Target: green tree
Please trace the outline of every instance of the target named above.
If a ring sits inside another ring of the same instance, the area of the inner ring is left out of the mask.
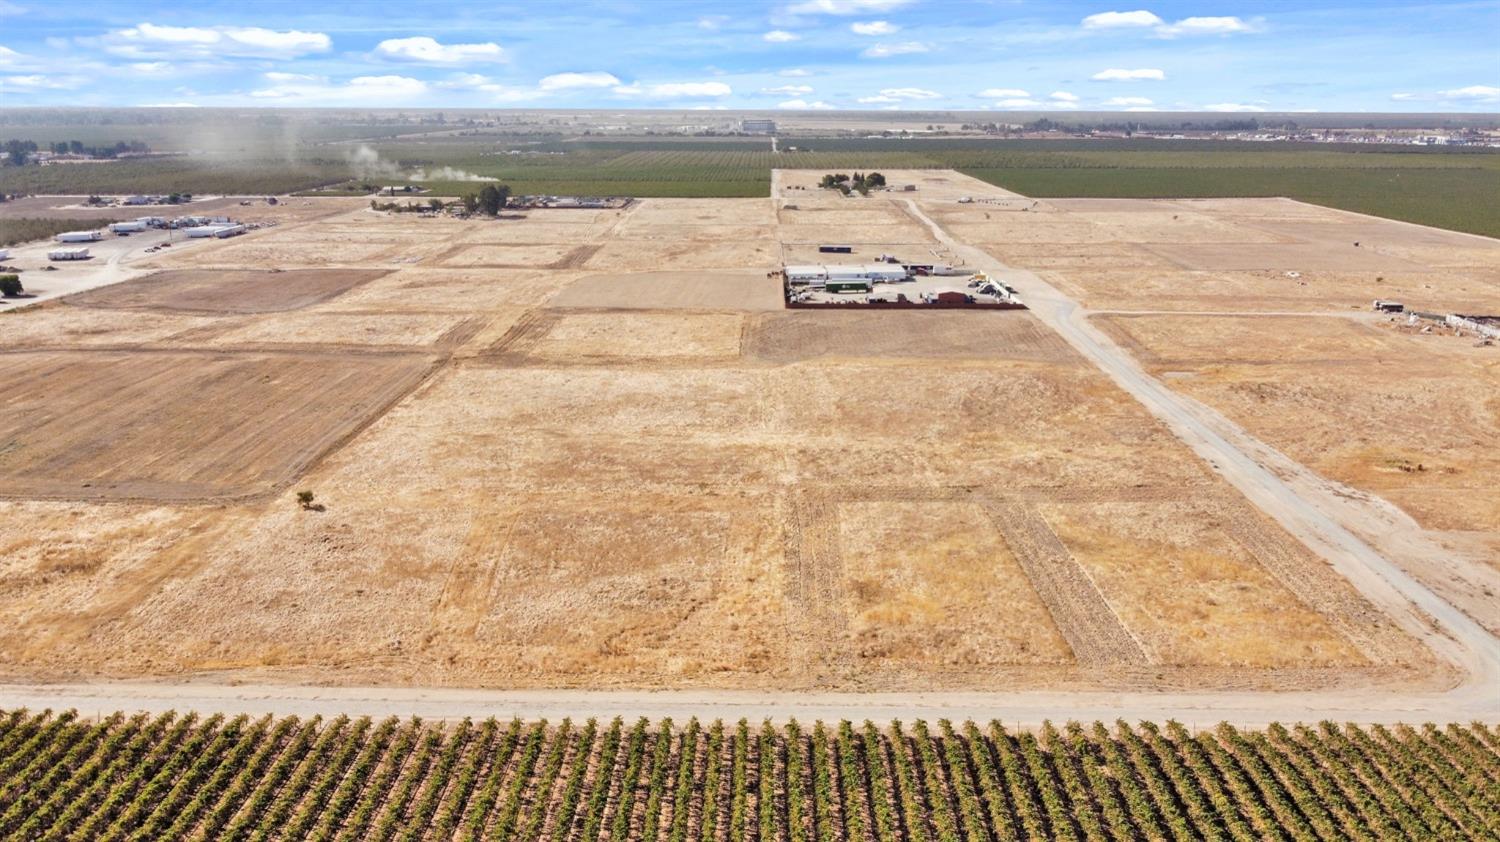
[[[0,275],[0,295],[7,297],[15,297],[20,295],[25,291],[18,275],[14,274]]]
[[[430,198],[428,202],[430,208],[434,211],[441,211],[444,207],[444,203],[441,199],[435,198]]]
[[[465,212],[471,214],[477,212],[479,205],[479,200],[477,195],[473,193],[468,193],[461,197],[461,202]]]
[[[505,207],[510,193],[509,185],[487,185],[478,193],[478,201],[479,209],[488,216],[495,216]]]

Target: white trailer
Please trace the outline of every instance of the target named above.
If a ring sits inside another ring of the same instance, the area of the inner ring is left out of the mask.
[[[222,239],[243,234],[248,230],[246,226],[242,224],[229,224],[231,225],[214,226],[215,230],[212,236],[216,238]]]
[[[141,232],[147,230],[147,223],[143,221],[136,221],[132,222],[120,222],[111,224],[109,227],[112,232],[117,234],[122,233],[132,233]]]
[[[244,233],[246,229],[245,225],[229,224],[211,224],[191,227],[184,230],[188,238],[224,238]]]
[[[0,260],[6,260],[9,256],[9,251],[6,249],[0,249]]]
[[[49,252],[48,255],[49,260],[56,261],[81,260],[89,259],[89,248],[69,248],[67,249],[56,249]]]
[[[93,242],[101,240],[103,235],[98,231],[74,231],[60,233],[55,236],[55,240],[60,243],[70,243]]]

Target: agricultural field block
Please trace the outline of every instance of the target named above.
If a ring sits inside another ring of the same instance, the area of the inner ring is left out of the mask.
[[[573,281],[548,300],[547,307],[566,308],[744,310],[764,311],[784,309],[784,300],[780,283],[760,270],[725,270],[590,274]]]
[[[67,303],[95,308],[165,310],[217,314],[281,312],[303,308],[332,298],[386,274],[385,270],[346,269],[286,270],[201,269],[165,271],[127,282],[99,288],[69,297]]]
[[[583,266],[594,271],[642,271],[708,269],[758,269],[768,271],[779,267],[779,256],[772,242],[733,239],[707,242],[659,240],[639,241],[609,240]]]
[[[442,265],[449,267],[546,268],[562,268],[575,263],[571,259],[576,255],[585,258],[590,248],[566,243],[547,244],[543,243],[523,245],[488,245],[480,244],[460,246],[443,257]]]
[[[467,321],[461,314],[353,313],[302,312],[275,319],[255,319],[219,332],[209,340],[209,344],[220,346],[291,346],[311,344],[341,346],[433,346]]]
[[[1006,312],[942,312],[866,311],[783,311],[755,317],[747,331],[745,354],[751,358],[781,364],[821,358],[872,358],[1070,361],[1076,358],[1065,342],[1029,315]]]
[[[0,392],[8,396],[0,412],[0,496],[41,498],[190,500],[254,495],[277,489],[415,384],[430,364],[418,356],[356,359],[285,355],[222,356],[184,353],[58,352],[10,354],[0,378]]]
[[[539,359],[563,362],[592,359],[733,358],[739,355],[742,317],[736,314],[689,314],[621,312],[597,313],[567,313],[561,316],[531,350],[531,355]]]
[[[70,347],[139,345],[166,340],[177,334],[216,324],[216,318],[178,313],[145,313],[68,306],[65,302],[37,306],[26,311],[8,313],[0,317],[0,332],[8,349],[48,347]]]

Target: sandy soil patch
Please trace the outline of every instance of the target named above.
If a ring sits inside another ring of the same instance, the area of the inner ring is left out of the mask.
[[[499,267],[540,268],[559,266],[581,247],[565,243],[540,243],[528,245],[465,245],[446,255],[441,263],[445,266],[458,267],[494,266]]]
[[[531,355],[540,359],[563,361],[593,358],[631,358],[734,357],[739,355],[742,316],[729,314],[696,314],[692,315],[626,312],[566,314],[562,316],[531,351]]]
[[[401,313],[427,311],[464,313],[540,305],[580,276],[580,272],[556,270],[413,267],[398,270],[387,276],[358,288],[313,310],[320,312],[358,311],[374,310]]]
[[[83,347],[105,345],[133,345],[165,340],[177,334],[215,324],[214,318],[178,314],[129,312],[65,306],[60,303],[9,312],[0,317],[0,334],[7,349],[43,347]]]
[[[1065,342],[1024,312],[970,312],[936,311],[930,313],[857,311],[784,311],[757,317],[747,333],[745,354],[751,358],[780,363],[826,358],[1004,359],[1046,361],[1072,361],[1074,357]]]
[[[779,310],[785,307],[780,283],[759,271],[712,270],[708,271],[627,273],[623,274],[605,273],[587,275],[571,282],[547,302],[548,307],[592,307],[626,309]]]
[[[397,346],[432,346],[466,319],[459,314],[355,314],[302,312],[275,319],[258,319],[215,335],[208,344],[223,346],[253,345],[310,344]]]
[[[369,359],[255,355],[133,354],[121,352],[61,352],[10,355],[0,377],[0,393],[8,395],[0,414],[0,494],[20,497],[191,499],[263,493],[283,484],[415,383],[427,369],[427,360],[413,357]]]
[[[637,206],[630,210],[620,230],[627,231],[636,226],[678,225],[693,228],[704,226],[768,226],[777,222],[771,205],[766,199],[641,199]]]
[[[295,310],[327,300],[384,275],[385,270],[296,270],[282,271],[260,270],[203,269],[160,272],[142,278],[81,293],[66,299],[70,304],[104,308],[173,310],[209,313],[262,313]]]
[[[978,504],[957,502],[870,502],[837,505],[839,547],[844,564],[850,628],[864,656],[921,663],[935,657],[964,666],[1035,662],[1070,663],[1073,656],[1021,568]]]
[[[742,241],[707,243],[684,241],[641,241],[629,242],[613,240],[607,243],[584,264],[586,268],[596,271],[639,271],[705,269],[752,269],[767,271],[779,267],[779,256],[772,243],[761,241]]]

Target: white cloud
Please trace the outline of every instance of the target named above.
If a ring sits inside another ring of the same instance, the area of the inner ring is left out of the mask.
[[[814,89],[812,86],[804,85],[782,85],[780,86],[760,89],[762,94],[775,95],[800,96],[812,93]]]
[[[199,107],[197,104],[183,101],[177,102],[150,103],[139,106],[146,108],[195,108]]]
[[[778,72],[778,76],[796,78],[803,77],[807,77],[812,75],[811,71],[801,68],[788,68]]]
[[[437,64],[447,64],[507,61],[506,51],[497,44],[491,42],[464,44],[442,44],[429,36],[415,36],[410,38],[388,39],[380,42],[375,49],[376,55],[390,60]]]
[[[14,50],[0,45],[0,66],[5,66],[19,62],[23,57],[21,54]]]
[[[995,103],[996,107],[1007,109],[1032,109],[1040,107],[1041,103],[1035,99],[1027,98],[1006,98]]]
[[[325,77],[272,72],[263,75],[272,85],[251,92],[250,96],[259,99],[272,99],[292,104],[325,105],[360,104],[365,106],[392,101],[408,101],[429,93],[427,84],[417,79],[396,75],[368,76],[355,77],[344,83],[333,82]]]
[[[723,97],[733,94],[730,86],[721,82],[684,82],[658,84],[647,87],[634,83],[614,88],[613,93],[624,96],[643,96],[660,99],[715,97]]]
[[[1032,95],[1026,90],[1014,88],[990,88],[982,91],[977,94],[978,97],[987,99],[1010,98],[1028,98]]]
[[[883,20],[860,22],[853,23],[850,27],[851,31],[858,35],[871,36],[889,35],[898,31],[900,27]]]
[[[239,57],[288,59],[314,53],[328,52],[332,45],[331,37],[323,33],[294,30],[280,31],[256,27],[182,27],[158,25],[147,22],[136,26],[110,32],[101,39],[105,49],[114,54],[131,58],[166,58],[181,57],[204,58]]]
[[[1500,101],[1500,87],[1481,85],[1474,85],[1440,92],[1440,96],[1446,99],[1457,100]]]
[[[880,90],[880,95],[899,99],[937,99],[942,98],[942,94],[934,91],[912,87],[905,87],[901,88],[888,88]]]
[[[872,95],[872,96],[857,98],[857,102],[861,104],[870,104],[893,103],[899,102],[898,98],[882,95]]]
[[[1125,12],[1111,11],[1089,15],[1082,20],[1083,27],[1087,29],[1103,29],[1144,27],[1159,26],[1164,24],[1163,19],[1153,13],[1143,10]]]
[[[868,58],[883,58],[906,54],[927,53],[930,48],[922,42],[912,41],[888,44],[878,44],[864,50],[861,55]]]
[[[730,20],[729,16],[725,15],[706,15],[699,18],[696,22],[698,28],[710,31],[715,31]]]
[[[765,41],[773,43],[786,43],[800,40],[801,36],[791,32],[783,30],[773,30],[765,33],[762,37]]]
[[[1097,81],[1131,81],[1148,80],[1161,81],[1165,79],[1165,73],[1159,69],[1144,68],[1136,69],[1127,69],[1111,68],[1096,73],[1091,78]]]
[[[144,75],[164,75],[172,73],[174,69],[173,65],[168,62],[162,61],[157,61],[153,62],[138,62],[129,64],[128,67],[134,72]]]
[[[1142,97],[1114,97],[1104,101],[1102,105],[1113,107],[1131,107],[1150,106],[1154,104],[1151,99]]]
[[[793,110],[830,110],[836,107],[824,101],[816,101],[810,102],[800,99],[794,99],[779,103],[777,108]]]
[[[480,74],[460,72],[450,75],[446,80],[436,83],[436,87],[449,90],[465,90],[482,92],[497,102],[522,102],[544,98],[548,94],[538,86],[537,88],[514,87],[495,82],[489,77]]]
[[[1232,103],[1219,103],[1215,104],[1204,105],[1203,110],[1211,112],[1224,112],[1229,113],[1252,112],[1265,112],[1265,108],[1257,105]]]
[[[1132,107],[1124,109],[1127,112],[1143,113],[1146,112],[1156,112],[1161,110],[1155,107],[1145,106],[1140,106],[1136,107]]]
[[[1212,16],[1210,17],[1187,17],[1172,24],[1158,27],[1156,31],[1159,36],[1166,38],[1181,36],[1206,35],[1225,35],[1255,32],[1260,30],[1259,21],[1249,22],[1235,16]]]
[[[1418,94],[1408,93],[1393,93],[1390,99],[1401,101],[1415,100],[1419,99]]]
[[[0,0],[0,16],[19,15],[27,11],[26,8],[6,0]]]
[[[905,5],[912,0],[804,0],[787,6],[786,13],[791,15],[808,14],[824,14],[844,16],[868,12],[885,12]]]
[[[1049,96],[1053,101],[1066,102],[1074,103],[1078,102],[1080,98],[1076,95],[1066,91],[1053,91]]]
[[[582,88],[599,88],[620,86],[622,81],[610,73],[599,71],[588,72],[567,72],[549,75],[541,79],[538,84],[538,88],[544,91],[564,90]]]
[[[54,77],[37,74],[0,77],[0,90],[9,89],[34,90],[50,90],[69,89],[78,87],[84,81],[78,77]]]

